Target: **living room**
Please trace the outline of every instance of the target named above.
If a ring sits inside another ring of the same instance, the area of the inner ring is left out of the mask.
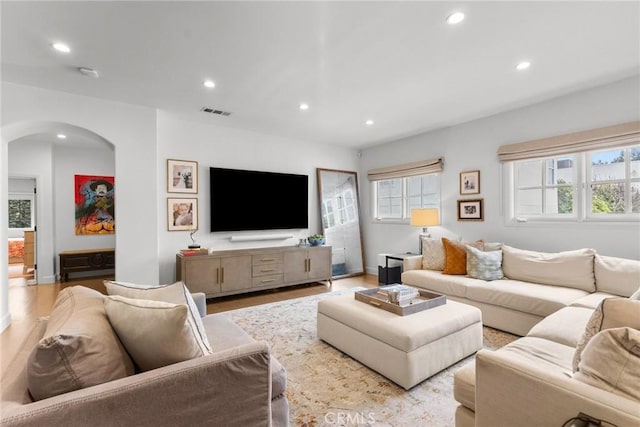
[[[620,69],[605,75],[583,77],[554,91],[528,94],[510,103],[483,110],[483,104],[458,121],[426,122],[439,106],[409,115],[422,115],[426,123],[409,133],[379,139],[386,120],[381,110],[374,125],[358,129],[361,144],[345,144],[294,137],[286,127],[281,134],[270,133],[243,117],[246,125],[227,126],[224,117],[197,118],[159,105],[138,105],[95,95],[92,85],[102,82],[84,76],[68,77],[80,90],[69,90],[27,80],[26,66],[11,68],[5,61],[5,43],[14,43],[17,39],[4,37],[5,19],[11,19],[11,8],[3,1],[2,145],[0,149],[0,200],[7,200],[7,176],[36,176],[39,188],[38,225],[38,283],[52,283],[57,273],[57,254],[62,250],[116,247],[116,279],[141,284],[171,283],[176,279],[175,254],[189,243],[189,232],[172,232],[167,229],[166,159],[181,159],[198,161],[200,182],[198,243],[209,249],[222,250],[274,246],[272,241],[231,242],[229,238],[237,233],[209,233],[207,191],[209,166],[305,174],[309,176],[309,229],[292,230],[292,236],[276,245],[294,245],[302,238],[322,231],[315,178],[316,168],[356,171],[358,175],[365,272],[377,275],[378,254],[417,252],[420,229],[409,225],[408,221],[377,221],[373,213],[372,185],[367,178],[368,170],[441,157],[445,159],[440,179],[440,226],[428,228],[432,236],[456,235],[467,241],[480,239],[503,242],[515,247],[547,252],[563,251],[589,247],[604,255],[640,260],[639,225],[637,218],[627,221],[578,221],[558,223],[511,222],[504,196],[508,188],[497,152],[500,146],[636,121],[640,118],[638,37],[619,40],[622,52],[631,58]],[[117,234],[110,236],[72,236],[72,178],[74,174],[115,175],[117,190]],[[479,169],[484,210],[483,221],[458,221],[459,173]],[[533,62],[526,74],[517,74],[510,63],[504,65],[503,83],[488,87],[478,84],[489,102],[496,92],[515,91],[520,86],[532,86],[558,72],[543,62]],[[47,51],[47,60],[71,75],[70,66],[94,66],[100,72],[99,50],[94,56],[62,57]],[[242,116],[241,108],[234,105],[217,105],[216,91],[230,90],[220,80],[212,92],[200,92],[190,106],[195,111],[208,104],[233,111],[233,115]],[[2,330],[9,325],[7,277],[0,277],[0,314]],[[54,139],[58,132],[81,144],[66,148]],[[374,95],[352,105],[380,102]],[[40,50],[45,50],[49,38],[58,34],[44,34]],[[468,103],[463,95],[447,102],[463,105]],[[260,102],[270,96],[257,89],[257,83],[249,87],[258,90]],[[412,80],[405,85],[398,83],[397,92],[405,93]],[[321,98],[307,111],[293,111],[298,114],[313,113]],[[0,252],[1,264],[6,271],[6,252]],[[7,221],[5,209],[0,210],[0,221]],[[304,124],[307,116],[301,116],[296,125]],[[638,36],[638,22],[630,33]],[[71,45],[81,45],[79,40],[67,40]],[[378,11],[376,17],[382,20],[385,13]],[[246,234],[270,235],[271,231]],[[5,228],[0,233],[3,240],[7,238]],[[194,71],[194,82],[202,71]],[[402,121],[395,112],[390,118]],[[95,63],[77,62],[91,58]],[[480,68],[482,62],[467,68]],[[297,110],[298,99],[291,108]]]

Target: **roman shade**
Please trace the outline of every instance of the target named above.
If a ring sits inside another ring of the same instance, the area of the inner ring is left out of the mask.
[[[501,162],[556,156],[565,154],[620,147],[640,144],[640,120],[616,125],[556,136],[501,146],[498,150],[498,157]]]
[[[368,179],[371,181],[375,181],[399,178],[442,172],[443,168],[443,157],[426,160],[404,164],[382,168],[372,169],[368,171]]]

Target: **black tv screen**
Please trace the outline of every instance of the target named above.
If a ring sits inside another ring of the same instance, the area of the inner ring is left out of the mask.
[[[302,175],[257,171],[219,168],[210,167],[211,232],[250,230],[289,229],[308,228],[308,175]]]

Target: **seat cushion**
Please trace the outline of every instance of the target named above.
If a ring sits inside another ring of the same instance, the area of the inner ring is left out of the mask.
[[[479,280],[467,288],[467,298],[478,301],[544,317],[570,304],[577,299],[588,294],[587,292],[578,289],[544,285],[514,280],[498,280],[486,282]]]
[[[527,336],[541,338],[549,340],[575,348],[582,336],[586,325],[593,312],[593,309],[582,307],[565,307],[543,319],[530,330]]]
[[[460,275],[445,275],[438,271],[424,270],[410,270],[402,273],[402,282],[408,285],[426,289],[437,293],[464,298],[467,294],[467,289],[484,281]]]
[[[132,375],[134,371],[133,364],[109,322],[105,311],[102,294],[94,290],[80,286],[73,286],[64,289],[58,294],[44,334],[29,356],[27,367],[27,376],[28,388],[35,401]]]
[[[476,372],[475,367],[475,363],[468,363],[468,364],[457,370],[454,375],[454,397],[456,401],[473,411],[475,411],[475,376]]]
[[[547,372],[570,376],[571,372],[572,359],[574,351],[573,347],[545,339],[534,337],[523,337],[503,347],[497,351],[509,358],[526,361],[529,364],[538,366]]]
[[[601,292],[595,292],[579,298],[571,303],[571,306],[589,308],[593,310],[597,308],[600,303],[606,298],[613,298],[618,296],[607,293]]]

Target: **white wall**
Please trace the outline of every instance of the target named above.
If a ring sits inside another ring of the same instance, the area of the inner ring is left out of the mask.
[[[99,248],[113,248],[116,244],[116,235],[75,235],[75,175],[113,176],[115,172],[114,155],[113,146],[105,143],[100,145],[92,144],[90,148],[54,146],[53,155],[53,175],[54,205],[55,255],[62,251]],[[115,199],[117,205],[118,197],[118,181],[115,181]],[[59,272],[59,258],[56,257],[57,272]],[[116,216],[116,234],[118,231],[118,220]]]
[[[158,205],[157,187],[156,116],[154,109],[3,82],[2,87],[2,140],[0,146],[0,223],[6,224],[8,160],[8,143],[24,136],[46,132],[54,133],[60,129],[69,129],[103,138],[115,146],[115,176],[119,186],[116,213],[118,220],[116,239],[116,277],[120,280],[151,284],[158,283],[158,258],[157,217],[153,212],[147,213]],[[8,302],[7,247],[3,244],[0,248],[0,330],[9,323]],[[0,241],[6,240],[7,227],[0,227]]]
[[[321,231],[317,189],[316,168],[324,168],[356,171],[358,167],[358,158],[355,150],[329,145],[314,144],[247,131],[186,121],[171,114],[158,111],[158,178],[160,192],[158,199],[158,234],[160,253],[160,282],[167,283],[175,280],[175,254],[190,243],[189,233],[185,231],[167,231],[166,206],[166,197],[197,197],[199,206],[199,229],[195,236],[201,246],[216,250],[238,249],[297,244],[299,239]],[[210,166],[230,168],[302,174],[309,175],[309,229],[301,230],[214,233],[210,232],[209,170]],[[166,193],[166,159],[198,161],[198,185],[198,195]],[[270,234],[292,234],[293,238],[282,240],[231,242],[228,238],[233,235],[266,235]]]
[[[503,215],[501,189],[501,167],[496,154],[498,147],[502,145],[632,121],[640,119],[640,79],[636,77],[500,114],[363,150],[360,172],[364,178],[368,169],[444,156],[444,170],[441,177],[441,227],[429,227],[432,236],[439,237],[445,233],[463,236],[464,240],[482,238],[491,241],[502,241],[514,246],[532,250],[555,251],[591,247],[606,255],[640,259],[640,223],[614,224],[606,223],[506,226]],[[378,253],[417,251],[419,230],[406,224],[381,224],[373,222],[371,212],[371,187],[366,177],[361,188],[366,250],[366,264],[368,272],[375,274]],[[481,170],[481,193],[477,197],[484,198],[484,222],[457,222],[457,199],[476,197],[458,195],[459,173],[468,170]]]

